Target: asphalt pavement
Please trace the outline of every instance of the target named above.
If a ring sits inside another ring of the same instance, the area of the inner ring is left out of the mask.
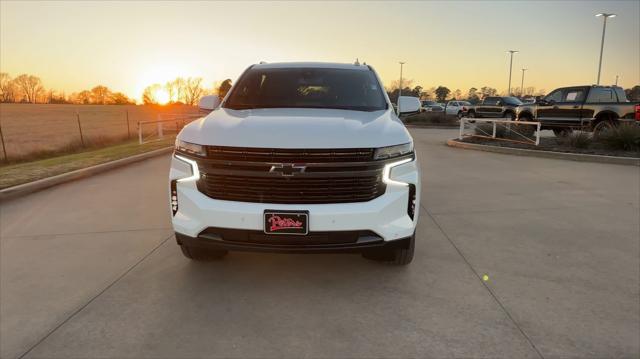
[[[417,235],[415,260],[407,267],[396,267],[368,261],[354,254],[304,255],[233,252],[220,262],[193,263],[182,256],[171,231],[166,192],[169,156],[163,156],[5,202],[0,205],[0,357],[5,358],[230,358],[369,357],[498,358],[638,358],[640,354],[640,167],[506,155],[450,148],[443,143],[457,134],[456,130],[411,129],[423,172],[422,210]]]

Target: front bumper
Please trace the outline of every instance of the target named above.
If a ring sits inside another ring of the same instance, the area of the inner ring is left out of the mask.
[[[176,234],[188,241],[216,241],[210,237],[201,236],[208,228],[221,228],[263,232],[264,210],[305,210],[309,212],[309,234],[327,232],[371,231],[384,243],[413,236],[419,215],[420,201],[420,172],[416,160],[391,168],[389,178],[393,181],[387,182],[385,194],[366,202],[331,204],[283,204],[239,202],[213,199],[198,191],[195,181],[186,180],[175,182],[178,209],[171,219]],[[171,180],[188,178],[192,173],[189,165],[173,156],[170,176]],[[412,220],[408,213],[408,206],[410,194],[410,183],[415,187],[415,212]],[[246,243],[237,243],[232,246],[252,247]]]
[[[266,235],[258,231],[212,228],[208,228],[195,238],[178,233],[175,233],[177,244],[219,250],[263,252],[296,253],[311,253],[378,252],[382,253],[395,248],[409,248],[411,237],[390,241],[386,241],[371,232],[363,231],[335,232],[321,232],[311,233],[307,236]],[[341,238],[336,241],[336,237]]]

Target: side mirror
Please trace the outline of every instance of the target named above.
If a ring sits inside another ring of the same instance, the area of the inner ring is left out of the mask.
[[[218,96],[216,95],[209,95],[201,98],[198,104],[199,109],[204,112],[209,112],[214,110],[215,109],[219,106],[221,102]]]
[[[416,97],[404,96],[400,96],[399,101],[399,115],[419,112],[420,108],[421,108],[421,104],[420,100]]]

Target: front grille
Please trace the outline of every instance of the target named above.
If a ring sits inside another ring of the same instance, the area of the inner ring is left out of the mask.
[[[368,161],[373,159],[373,149],[368,148],[352,149],[280,149],[258,148],[231,147],[217,146],[207,146],[207,157],[211,159],[241,161],[271,162],[273,163],[328,162],[347,162]]]
[[[199,191],[212,198],[223,200],[260,203],[291,204],[313,204],[362,202],[371,200],[383,194],[386,188],[382,178],[383,161],[373,161],[373,149],[331,149],[327,150],[315,149],[309,150],[244,148],[209,146],[207,159],[197,159],[201,175],[198,185]],[[283,165],[304,167],[303,171],[299,169],[292,173],[281,170]],[[276,166],[279,171],[271,172],[272,166]]]

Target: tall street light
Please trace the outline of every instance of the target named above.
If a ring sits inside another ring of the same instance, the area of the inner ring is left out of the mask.
[[[402,78],[403,64],[404,66],[405,62],[399,62],[400,66],[400,73],[399,86],[399,90],[397,104],[397,113],[400,114],[400,99],[402,88]]]
[[[604,13],[600,13],[595,15],[597,17],[603,17],[603,27],[601,44],[600,55],[598,70],[597,83],[598,86],[600,84],[601,70],[603,51],[605,35],[607,20],[608,18],[612,18],[616,16],[616,14]]]
[[[517,50],[509,50],[506,52],[510,53],[510,63],[509,78],[509,82],[507,94],[510,95],[511,95],[511,84],[512,70],[512,66],[513,54],[520,52]]]
[[[524,79],[525,71],[529,69],[523,68],[522,69],[522,74],[521,87],[520,96],[522,97],[524,93],[523,90]]]

